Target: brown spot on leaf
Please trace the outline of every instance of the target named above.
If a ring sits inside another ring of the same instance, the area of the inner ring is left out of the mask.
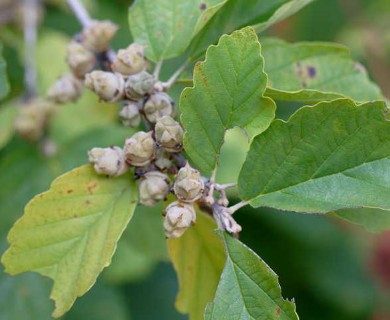
[[[90,200],[86,200],[85,203],[86,205],[90,205],[91,203],[91,201]]]
[[[67,190],[68,195],[69,194],[73,192],[73,189],[68,189],[70,190]]]
[[[281,313],[281,309],[282,308],[278,307],[276,309],[276,315],[279,317]]]
[[[201,3],[200,6],[200,10],[203,11],[207,9],[207,4],[205,3]]]
[[[96,189],[97,185],[96,181],[90,181],[87,186],[88,191],[91,195],[92,194],[94,193],[94,189]]]

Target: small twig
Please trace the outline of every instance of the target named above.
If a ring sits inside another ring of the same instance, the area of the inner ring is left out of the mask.
[[[237,186],[237,183],[229,183],[227,184],[215,184],[215,189],[218,191],[227,190],[225,189],[233,188]]]
[[[209,188],[207,196],[205,198],[205,202],[211,206],[213,205],[215,201],[214,197],[215,181],[217,172],[217,168],[215,167],[213,171],[209,180]]]
[[[232,215],[235,212],[241,208],[249,204],[249,201],[242,201],[240,202],[235,205],[228,208],[227,208],[229,213]]]
[[[162,83],[162,87],[164,91],[169,90],[176,81],[177,79],[186,68],[188,66],[188,62],[187,62],[181,66],[171,77],[168,81]]]
[[[163,62],[161,59],[160,61],[159,61],[155,64],[155,68],[153,74],[156,79],[160,78],[159,77],[159,76]]]
[[[81,0],[67,0],[67,1],[73,12],[76,17],[80,23],[83,27],[86,27],[90,25],[92,20],[89,14],[84,6],[80,1]]]

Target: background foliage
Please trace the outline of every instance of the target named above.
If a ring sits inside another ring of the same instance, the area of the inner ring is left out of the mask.
[[[244,208],[237,216],[237,221],[245,227],[240,239],[258,253],[278,275],[284,297],[295,298],[298,313],[302,319],[376,320],[389,318],[390,270],[390,235],[386,233],[375,235],[331,217],[293,214],[274,210]],[[59,146],[59,153],[51,159],[43,158],[36,147],[15,137],[3,148],[2,141],[7,141],[2,132],[11,133],[4,128],[14,116],[15,98],[21,94],[23,87],[22,78],[21,51],[22,35],[17,26],[0,28],[0,36],[10,84],[10,93],[0,108],[0,230],[0,255],[6,248],[5,236],[16,219],[22,214],[24,206],[34,195],[47,189],[55,177],[86,162],[86,150],[94,146],[98,140],[102,146],[118,142],[129,132],[121,127],[116,119],[117,107],[97,103],[93,95],[87,94],[76,104],[65,105],[51,126],[52,135]],[[64,319],[147,319],[186,319],[173,308],[178,286],[176,276],[168,260],[163,234],[154,232],[160,223],[160,208],[149,209],[137,208],[132,224],[120,242],[111,267],[98,278],[98,284],[78,302]],[[280,37],[289,41],[335,41],[351,47],[353,59],[365,63],[371,76],[383,89],[385,96],[390,97],[390,3],[385,0],[319,0],[267,31],[267,35]],[[66,69],[64,61],[64,48],[70,37],[79,30],[79,24],[60,1],[52,0],[47,2],[46,13],[40,31],[38,46],[39,88],[42,92]],[[0,319],[51,319],[52,301],[48,301],[49,281],[32,274],[12,278],[0,272]],[[113,20],[121,26],[113,44],[115,48],[125,47],[131,40],[125,9],[129,3],[124,0],[101,0],[87,2],[93,17]],[[278,111],[277,117],[285,119],[294,111],[291,106],[301,106],[302,101],[290,92],[302,89],[298,84],[292,84],[287,80],[274,84],[270,95],[277,99]],[[246,147],[237,137],[228,133],[229,145],[222,147],[223,160],[219,180],[230,182],[237,160],[234,150]],[[194,57],[204,50],[206,44],[217,39],[205,39],[200,31],[194,44],[188,51],[188,55]],[[221,21],[217,16],[211,21],[218,31],[226,25],[237,29],[236,15],[230,15],[230,21]],[[324,57],[323,64],[332,63],[333,54],[344,55],[338,48],[329,48],[330,54]],[[181,63],[180,58],[171,60],[163,70],[163,75],[170,68]],[[262,8],[264,17],[269,17],[275,8],[271,6]],[[224,9],[228,12],[242,12],[230,4]],[[267,47],[271,49],[274,42],[264,44],[264,54],[267,58]],[[287,1],[274,1],[276,8]],[[345,93],[350,96],[361,93],[357,91]],[[195,20],[189,27],[197,29]],[[182,88],[176,87],[177,95]],[[274,73],[269,69],[270,79]],[[46,65],[50,58],[50,68]]]

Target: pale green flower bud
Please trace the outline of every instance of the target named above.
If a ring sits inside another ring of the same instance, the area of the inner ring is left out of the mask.
[[[88,49],[92,51],[101,52],[108,50],[108,44],[115,34],[118,29],[118,26],[110,21],[92,21],[92,23],[83,29],[82,34],[82,44]]]
[[[165,213],[165,218],[163,224],[166,236],[169,238],[177,238],[183,235],[183,234],[191,225],[195,224],[196,220],[196,214],[194,206],[191,204],[178,201],[172,203],[166,208]]]
[[[147,94],[151,93],[153,89],[155,81],[155,77],[147,72],[142,70],[141,72],[130,76],[128,78],[125,85],[125,93],[128,98],[134,100],[139,100]]]
[[[85,84],[88,88],[94,92],[103,100],[111,103],[120,100],[124,97],[124,88],[125,82],[123,77],[121,74],[101,71],[94,71],[85,75]]]
[[[163,92],[158,92],[151,95],[145,104],[144,109],[145,115],[148,120],[152,123],[156,123],[158,119],[164,116],[169,116],[173,117],[175,112],[174,106],[174,102],[169,96],[169,95]]]
[[[81,95],[83,91],[84,86],[82,81],[77,78],[73,75],[71,73],[62,75],[48,90],[47,95],[48,99],[56,103],[64,103],[76,101]]]
[[[135,128],[139,126],[141,122],[141,115],[140,115],[137,103],[130,101],[126,101],[123,106],[120,112],[119,111],[119,115],[122,121],[123,125],[128,127]]]
[[[128,163],[134,166],[144,166],[150,163],[155,157],[156,148],[155,143],[152,137],[153,133],[152,131],[148,132],[144,132],[140,131],[135,134],[131,137],[126,140],[124,149],[126,158]]]
[[[134,75],[141,72],[145,69],[147,64],[144,55],[144,50],[143,46],[135,43],[132,43],[128,48],[124,49],[120,49],[117,54],[112,66],[113,71],[118,72],[124,75]]]
[[[128,171],[129,167],[126,162],[123,150],[116,146],[106,148],[94,148],[88,152],[89,162],[93,164],[95,169],[98,174],[104,174],[110,176],[118,176],[123,174]]]
[[[180,169],[176,177],[176,180],[174,186],[174,191],[178,199],[182,201],[189,202],[193,202],[197,200],[202,196],[204,189],[204,182],[198,170],[194,169],[187,163],[186,166]]]
[[[155,128],[155,135],[157,143],[161,145],[164,149],[170,152],[178,152],[182,150],[183,138],[184,133],[182,128],[180,124],[173,119],[172,117],[168,116],[163,116],[157,120]]]
[[[146,206],[153,206],[159,201],[164,200],[170,189],[170,180],[168,176],[158,171],[152,171],[145,174],[143,179],[139,185],[139,189],[140,203]]]
[[[80,78],[84,78],[85,74],[93,70],[96,64],[97,60],[95,54],[87,49],[79,42],[73,40],[69,44],[67,48],[67,53],[66,60],[70,68],[75,75]]]

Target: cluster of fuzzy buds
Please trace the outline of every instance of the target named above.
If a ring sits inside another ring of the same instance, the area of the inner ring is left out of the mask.
[[[89,78],[86,79],[87,85],[94,90],[100,90],[103,95],[102,99],[110,102],[119,100],[124,97],[125,82],[121,75],[117,75],[110,73],[108,79],[104,71],[93,71],[96,67],[105,63],[108,58],[105,53],[108,49],[109,42],[113,37],[117,30],[117,26],[111,22],[107,21],[93,21],[82,30],[81,34],[76,37],[67,45],[66,60],[71,72],[63,74],[48,90],[44,99],[35,99],[27,102],[20,110],[19,114],[16,119],[15,126],[16,131],[23,137],[32,141],[37,141],[43,137],[46,129],[49,118],[58,105],[76,101],[82,94],[84,87],[84,78],[89,74],[93,75],[93,81]],[[134,60],[135,69],[140,70],[139,59]],[[114,86],[122,89],[118,91],[115,89],[111,91]]]
[[[184,232],[196,222],[195,202],[207,206],[211,209],[219,227],[230,232],[235,233],[241,231],[240,227],[231,216],[225,191],[216,184],[201,176],[200,172],[189,165],[180,154],[183,150],[183,140],[184,132],[181,124],[174,119],[176,113],[174,101],[165,91],[169,86],[170,81],[163,83],[156,79],[160,66],[157,67],[153,75],[147,72],[148,63],[144,54],[144,46],[134,43],[124,49],[119,50],[108,69],[88,72],[96,62],[77,43],[73,43],[69,51],[77,52],[80,57],[77,63],[68,57],[68,63],[73,66],[73,74],[85,75],[85,86],[94,92],[102,100],[110,103],[122,101],[122,108],[118,115],[126,127],[137,128],[143,121],[148,131],[138,131],[126,139],[122,150],[118,147],[104,148],[94,148],[89,153],[89,158],[97,173],[112,176],[117,176],[126,172],[129,168],[133,167],[136,179],[140,179],[138,188],[140,203],[145,206],[154,206],[157,202],[166,200],[169,193],[176,195],[175,201],[168,205],[163,213],[164,217],[163,225],[166,236],[170,238],[176,238],[182,236]],[[102,33],[99,28],[97,31],[89,30],[83,32],[81,44],[87,49],[97,51],[104,51],[108,47],[96,43],[98,39],[86,41],[87,35]],[[220,194],[217,202],[214,197],[214,190]]]

